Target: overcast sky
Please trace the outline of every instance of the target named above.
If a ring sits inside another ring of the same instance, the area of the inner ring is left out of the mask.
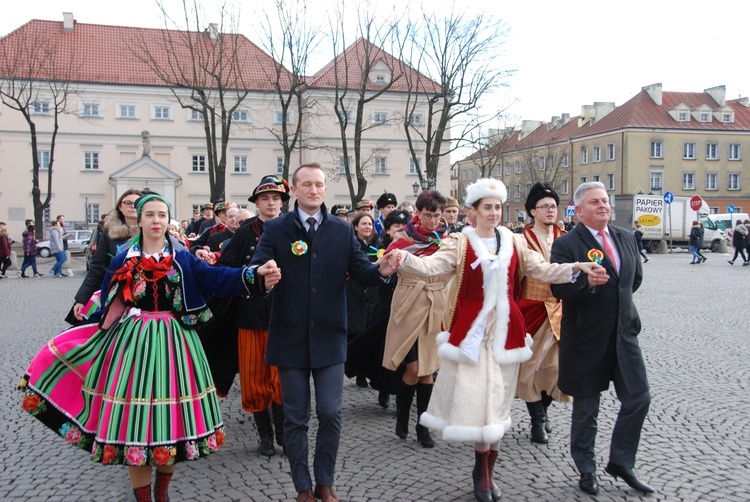
[[[514,1],[460,0],[458,4],[466,7],[469,14],[483,11],[497,19],[505,20],[510,31],[507,49],[507,64],[516,71],[506,95],[497,101],[512,106],[510,110],[516,118],[548,121],[551,116],[563,113],[578,115],[582,105],[600,101],[612,101],[619,106],[647,85],[661,81],[664,90],[698,92],[717,85],[725,85],[728,99],[750,95],[750,74],[747,53],[750,39],[748,27],[750,0],[715,0],[711,2],[654,0],[604,1]],[[99,0],[27,0],[4,7],[0,22],[0,35],[4,35],[32,19],[62,21],[62,11],[72,11],[77,22],[157,28],[162,26],[155,0],[103,1]],[[257,43],[252,22],[259,17],[252,9],[273,6],[269,0],[243,0],[240,31]],[[429,0],[430,9],[448,9],[454,3],[443,0]],[[314,11],[321,15],[332,0],[307,0],[312,4],[320,4]],[[319,69],[331,57],[324,53],[318,55],[312,71]],[[387,11],[393,0],[370,0],[382,11]],[[408,3],[415,14],[419,12],[419,2]],[[164,0],[169,5],[180,5],[176,0]],[[356,4],[356,0],[348,0],[349,7]]]

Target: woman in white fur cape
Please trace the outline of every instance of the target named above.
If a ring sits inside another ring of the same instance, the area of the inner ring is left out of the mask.
[[[519,364],[531,357],[531,337],[527,334],[523,317],[515,301],[521,278],[526,275],[548,283],[573,282],[580,272],[606,276],[605,269],[596,263],[550,264],[537,253],[528,250],[525,240],[501,226],[502,206],[508,195],[503,183],[494,179],[479,179],[467,188],[465,203],[472,205],[476,220],[476,228],[466,228],[459,234],[452,234],[435,254],[421,259],[401,251],[391,259],[403,261],[403,271],[420,276],[455,273],[456,277],[452,284],[443,323],[448,330],[438,334],[438,353],[442,359],[441,369],[428,410],[420,418],[420,422],[431,429],[440,430],[445,441],[474,442],[475,462],[473,473],[474,493],[478,501],[489,502],[499,500],[501,492],[491,480],[501,438],[511,425],[510,411],[517,381]]]

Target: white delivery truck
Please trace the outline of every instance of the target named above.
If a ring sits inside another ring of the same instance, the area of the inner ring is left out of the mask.
[[[708,207],[704,204],[705,209],[701,209],[698,215],[691,209],[688,197],[674,197],[672,204],[667,204],[662,196],[637,194],[633,196],[633,203],[632,222],[638,221],[641,225],[643,248],[652,253],[657,252],[660,240],[665,240],[669,244],[680,247],[689,245],[689,238],[693,220],[699,220],[704,226],[703,248],[709,248],[713,251],[717,251],[721,240],[724,239],[724,234],[708,216]]]
[[[728,244],[731,248],[732,242],[732,237],[735,225],[738,220],[741,221],[750,220],[748,213],[717,213],[708,215],[709,219],[716,224],[717,228],[724,231],[725,233]]]

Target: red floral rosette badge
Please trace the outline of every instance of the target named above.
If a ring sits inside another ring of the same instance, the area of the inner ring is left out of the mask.
[[[308,252],[308,244],[302,240],[299,240],[292,243],[291,246],[292,253],[296,256],[302,256]]]
[[[588,251],[587,256],[590,261],[601,265],[603,261],[604,255],[602,251],[594,248],[593,248]]]

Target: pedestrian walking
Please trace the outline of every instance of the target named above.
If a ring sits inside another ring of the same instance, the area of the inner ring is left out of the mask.
[[[64,249],[64,230],[59,219],[52,222],[52,226],[50,229],[50,251],[57,260],[50,271],[50,275],[57,278],[65,277],[62,273],[62,266],[67,259],[67,255]]]
[[[27,278],[25,272],[28,267],[31,267],[35,277],[42,277],[43,274],[38,273],[36,261],[37,245],[37,241],[35,235],[35,227],[32,223],[27,225],[27,230],[22,233],[24,257],[20,271],[18,272],[18,276],[22,278]]]
[[[11,254],[11,246],[15,241],[9,237],[9,233],[5,222],[0,222],[0,279],[6,279],[6,270],[12,265]]]
[[[640,286],[642,279],[642,266],[634,236],[629,231],[608,224],[611,218],[611,207],[605,186],[598,181],[580,184],[574,194],[575,207],[579,222],[575,229],[553,242],[551,259],[552,263],[596,261],[602,263],[608,274],[608,278],[595,274],[580,278],[572,284],[552,284],[552,293],[563,301],[563,314],[561,326],[558,385],[561,391],[573,397],[573,405],[570,441],[571,455],[580,474],[579,489],[590,494],[598,494],[597,465],[594,449],[601,392],[606,391],[611,380],[621,405],[615,422],[610,444],[609,461],[604,471],[611,475],[621,478],[631,487],[644,493],[654,493],[653,488],[638,479],[633,469],[643,426],[651,401],[645,365],[638,340],[641,324],[632,296]]]
[[[106,465],[126,465],[136,501],[150,501],[152,469],[156,467],[155,501],[168,501],[168,487],[177,463],[207,456],[218,450],[225,442],[223,425],[209,368],[194,329],[212,317],[199,290],[225,295],[247,295],[255,277],[255,269],[210,267],[183,250],[174,251],[170,240],[166,238],[170,209],[167,200],[153,193],[141,197],[136,204],[140,234],[136,243],[113,260],[104,281],[102,322],[70,328],[51,340],[32,361],[20,385],[24,392],[23,409],[56,432],[70,444],[89,452],[91,460]],[[273,271],[263,269],[268,281],[274,280]]]
[[[749,236],[746,236],[746,243],[747,261],[750,261],[750,220],[744,220],[743,224],[748,231]]]
[[[642,226],[640,222],[636,221],[634,224],[634,228],[633,233],[635,238],[638,249],[639,254],[644,258],[644,263],[646,263],[650,260],[646,251],[643,247],[642,239],[643,237],[643,233],[641,229]]]
[[[705,257],[702,256],[699,251],[702,244],[702,229],[699,221],[693,221],[692,224],[689,236],[689,245],[690,251],[693,256],[693,258],[690,264],[699,264],[705,261]]]
[[[737,220],[733,233],[732,239],[732,243],[735,250],[733,258],[727,262],[731,265],[734,265],[735,260],[737,259],[738,255],[742,255],[743,266],[750,264],[750,257],[745,255],[745,251],[748,241],[748,227],[746,227],[741,220]]]
[[[316,496],[326,502],[337,502],[333,487],[341,427],[341,411],[347,329],[345,302],[346,273],[362,284],[375,285],[394,272],[394,267],[381,261],[380,266],[370,263],[357,242],[351,225],[329,215],[323,203],[326,191],[325,173],[318,163],[300,165],[293,174],[291,190],[297,199],[293,211],[265,223],[263,233],[252,261],[253,265],[276,264],[284,276],[271,293],[271,304],[266,362],[278,367],[285,416],[284,437],[298,502],[315,502]],[[314,458],[315,490],[308,467],[308,424],[311,406],[310,381],[313,377],[318,428]]]
[[[423,279],[437,275],[452,278],[447,310],[440,313],[448,330],[439,334],[439,353],[442,363],[433,398],[426,412],[420,416],[420,422],[429,427],[441,431],[444,441],[474,442],[474,467],[472,473],[475,499],[483,502],[500,500],[501,492],[492,479],[501,439],[511,425],[510,413],[517,383],[519,364],[529,359],[532,353],[523,316],[516,302],[519,278],[527,275],[544,282],[570,283],[578,277],[580,271],[594,272],[605,276],[604,269],[596,263],[552,264],[546,262],[540,253],[530,251],[523,236],[515,235],[501,225],[502,209],[507,193],[504,184],[496,179],[486,178],[478,180],[467,187],[465,200],[474,206],[477,228],[468,228],[445,239],[439,250],[429,256],[417,256],[401,250],[388,259],[404,261],[398,275],[406,273]]]

